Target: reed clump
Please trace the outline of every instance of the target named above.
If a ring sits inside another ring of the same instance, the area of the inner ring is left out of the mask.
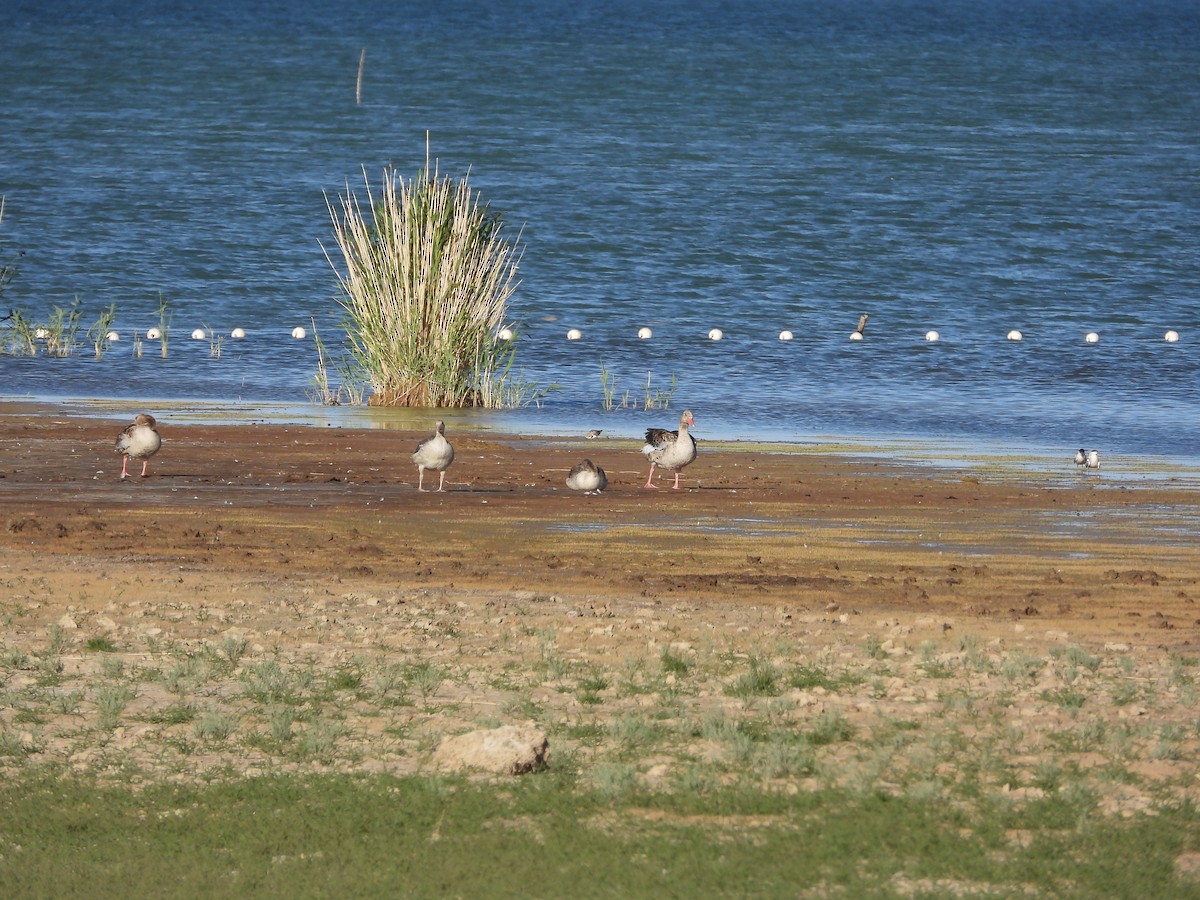
[[[392,168],[386,168],[377,194],[364,170],[367,194],[365,208],[348,188],[337,204],[326,199],[345,270],[326,253],[340,280],[351,359],[369,386],[371,405],[421,407],[505,407],[513,350],[512,343],[495,339],[505,321],[507,305],[517,285],[516,275],[520,254],[516,244],[502,237],[502,223],[470,187],[466,176],[457,181],[440,175],[427,161],[423,171],[407,182]]]

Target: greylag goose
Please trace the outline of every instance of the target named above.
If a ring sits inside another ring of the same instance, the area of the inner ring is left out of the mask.
[[[653,489],[657,487],[653,482],[653,477],[656,467],[675,471],[674,489],[678,490],[681,470],[696,458],[696,440],[688,433],[688,427],[695,424],[691,411],[686,410],[682,413],[678,432],[661,429],[647,429],[643,451],[650,460],[650,471],[645,487]]]
[[[1099,452],[1096,450],[1092,450],[1087,453],[1085,465],[1086,469],[1100,469],[1100,461]]]
[[[446,469],[451,465],[454,459],[454,451],[452,446],[444,436],[445,426],[443,421],[437,421],[433,435],[419,444],[412,456],[413,461],[419,468],[419,481],[418,490],[424,492],[423,483],[423,474],[426,469],[439,471],[439,492],[444,491],[444,481]]]
[[[582,491],[586,494],[600,494],[608,484],[604,469],[594,465],[590,459],[585,459],[570,470],[565,483],[570,489]]]
[[[1084,448],[1079,448],[1074,455],[1074,463],[1078,466],[1084,466],[1086,462],[1087,452]]]
[[[156,421],[153,416],[146,414],[139,414],[132,423],[124,429],[115,442],[115,450],[123,455],[121,479],[129,478],[127,467],[129,459],[141,459],[143,463],[141,477],[146,477],[149,458],[158,452],[162,443],[161,438],[156,429]]]

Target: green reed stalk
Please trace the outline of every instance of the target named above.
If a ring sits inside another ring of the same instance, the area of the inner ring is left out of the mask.
[[[116,317],[115,302],[105,310],[101,312],[96,321],[88,328],[87,335],[93,344],[96,358],[100,360],[109,342],[107,336]]]
[[[516,287],[519,250],[501,236],[501,220],[480,203],[465,177],[457,182],[429,170],[429,162],[414,180],[407,182],[391,168],[385,170],[378,197],[364,171],[367,193],[366,212],[349,188],[337,207],[326,198],[337,243],[346,267],[343,274],[326,249],[326,257],[337,273],[344,295],[340,301],[348,314],[345,325],[354,359],[370,384],[372,405],[423,407],[501,406],[513,347],[494,337],[505,320],[506,306]]]
[[[161,357],[164,359],[168,358],[168,337],[169,329],[173,316],[173,311],[170,310],[169,302],[160,292],[158,309],[161,350]]]

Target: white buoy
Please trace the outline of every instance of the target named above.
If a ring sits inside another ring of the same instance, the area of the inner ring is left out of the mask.
[[[650,340],[653,336],[653,331],[648,327],[641,327],[638,332],[638,338],[642,340]]]
[[[115,342],[120,340],[119,333],[114,330],[110,330],[106,335],[106,340],[110,342]]]
[[[497,339],[503,341],[511,341],[514,336],[512,329],[507,327],[504,327],[497,332]]]
[[[244,329],[238,327],[233,329],[231,333],[231,337],[235,339],[243,339],[246,337],[246,333]]]
[[[193,330],[191,334],[192,339],[197,340],[202,340],[207,339],[208,335],[205,329],[199,328]]]
[[[1168,330],[1164,336],[1164,340],[1169,343],[1175,343],[1179,341],[1179,333],[1174,330]]]
[[[1023,340],[1023,335],[1021,331],[1014,329],[1009,331],[1006,337],[1009,341],[1019,342]]]
[[[298,326],[292,329],[291,336],[297,340],[303,340],[308,336],[306,331],[302,326]]]
[[[573,328],[568,330],[566,337],[568,341],[574,341],[582,339],[582,332],[578,329]]]
[[[794,334],[789,330],[782,330],[779,335],[779,340],[784,341],[789,341],[793,340]]]
[[[1085,341],[1091,344],[1098,343],[1100,339],[1098,333],[1094,332],[1090,332],[1085,335]]]
[[[721,329],[717,328],[712,328],[708,334],[708,339],[714,341],[719,341],[723,339],[724,335]]]
[[[856,331],[849,334],[849,340],[854,341],[863,341],[863,333]]]
[[[940,340],[940,335],[938,331],[934,330],[930,330],[926,332],[925,337],[926,342],[936,342]]]
[[[146,334],[146,338],[150,340],[158,340],[162,338],[162,333],[160,329],[156,327],[151,327]]]

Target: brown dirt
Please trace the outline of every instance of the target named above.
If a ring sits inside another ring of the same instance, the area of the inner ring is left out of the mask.
[[[67,418],[14,406],[0,411],[0,609],[9,620],[4,644],[40,651],[53,624],[65,622],[74,638],[66,669],[90,664],[79,646],[86,635],[111,631],[126,648],[150,639],[194,646],[233,633],[250,639],[253,656],[347,658],[364,649],[473,670],[456,692],[457,728],[507,701],[495,685],[506,669],[534,658],[551,633],[556,654],[610,664],[705,642],[744,656],[765,647],[796,660],[875,637],[887,653],[911,653],[925,641],[951,650],[968,633],[987,647],[1085,646],[1130,655],[1142,666],[1197,652],[1200,495],[1165,480],[1125,483],[1063,471],[1046,474],[981,466],[963,470],[903,465],[804,450],[707,444],[684,474],[682,491],[643,489],[646,469],[636,440],[542,440],[449,434],[457,453],[445,493],[418,493],[410,453],[422,434],[280,425],[184,426],[160,416],[164,446],[145,479],[119,481],[120,459],[111,448],[122,421]],[[602,496],[581,496],[563,487],[566,471],[586,455],[607,469],[610,487]],[[370,768],[377,749],[367,736],[357,766]],[[535,701],[558,702],[543,688]]]
[[[1014,620],[1071,632],[1078,640],[1188,647],[1196,636],[1200,542],[1194,541],[1200,495],[1165,483],[1112,486],[1099,477],[1058,478],[941,470],[805,452],[774,452],[708,444],[683,479],[685,490],[646,491],[638,441],[494,439],[451,434],[458,454],[444,493],[417,493],[410,453],[421,434],[263,425],[160,427],[166,441],[147,478],[119,482],[120,458],[110,449],[120,423],[55,419],[51,416],[0,416],[4,450],[0,473],[0,547],[7,572],[36,573],[92,609],[112,601],[103,584],[122,574],[176,577],[220,596],[236,581],[239,593],[297,583],[338,593],[413,588],[546,591],[580,600],[692,602],[720,617],[746,614],[746,606],[936,614],[983,632],[1010,632]],[[581,496],[562,485],[568,468],[586,455],[607,467],[611,487],[601,496]]]

